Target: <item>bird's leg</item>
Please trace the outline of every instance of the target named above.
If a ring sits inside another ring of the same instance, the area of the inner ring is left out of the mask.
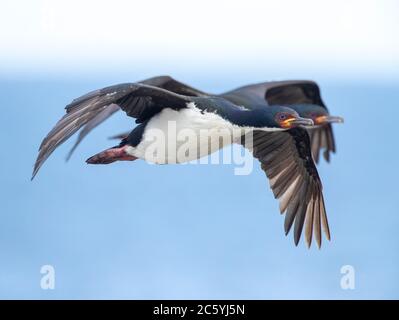
[[[122,146],[115,147],[108,149],[107,149],[93,156],[85,161],[89,164],[108,164],[117,161],[133,161],[137,159],[137,158],[131,155],[126,152],[126,147],[127,149],[128,145],[124,145]]]

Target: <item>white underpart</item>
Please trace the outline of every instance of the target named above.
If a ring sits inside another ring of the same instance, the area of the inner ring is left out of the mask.
[[[187,162],[201,158],[210,154],[232,143],[237,141],[242,134],[251,129],[234,125],[224,119],[215,113],[203,112],[197,108],[194,103],[188,103],[186,108],[175,110],[166,108],[152,118],[148,123],[144,131],[142,141],[135,147],[128,147],[127,152],[136,157],[150,162],[159,164]]]

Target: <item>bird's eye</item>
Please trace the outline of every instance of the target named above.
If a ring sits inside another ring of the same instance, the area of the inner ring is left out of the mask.
[[[282,113],[283,114],[279,114],[279,119],[281,120],[285,120],[286,119],[286,115]]]

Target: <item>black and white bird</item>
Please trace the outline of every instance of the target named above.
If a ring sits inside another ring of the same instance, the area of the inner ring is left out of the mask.
[[[343,123],[343,117],[330,115],[328,110],[321,97],[320,90],[316,82],[307,80],[290,80],[288,81],[272,81],[248,85],[217,95],[239,105],[244,106],[249,109],[262,108],[273,105],[287,106],[296,111],[302,117],[312,119],[315,125],[307,128],[310,136],[312,154],[317,164],[321,150],[326,161],[330,162],[330,153],[336,153],[336,145],[333,132],[332,123]],[[144,81],[155,86],[167,87],[170,90],[176,92],[183,92],[198,95],[210,95],[201,91],[188,86],[170,77],[164,76],[149,79]],[[122,138],[128,135],[128,131],[114,136],[112,138]],[[91,124],[86,128],[91,130]],[[87,129],[81,132],[87,134]],[[93,120],[93,125],[97,122]],[[81,138],[75,146],[80,142]]]
[[[177,132],[188,129],[200,136],[201,131],[207,130],[216,135],[239,132],[238,138],[233,136],[230,143],[240,143],[245,145],[249,139],[252,153],[259,161],[268,178],[275,197],[280,200],[280,212],[286,213],[284,226],[287,235],[294,224],[294,242],[298,245],[304,224],[306,242],[310,247],[313,233],[319,246],[321,245],[321,227],[329,240],[330,235],[320,179],[312,157],[309,135],[303,126],[313,126],[313,120],[300,117],[296,111],[285,106],[274,105],[266,108],[262,107],[247,108],[241,104],[234,103],[224,97],[209,95],[178,82],[169,77],[157,77],[138,83],[119,84],[94,91],[74,100],[66,108],[66,115],[62,117],[41,143],[32,176],[32,180],[42,165],[55,149],[81,128],[77,143],[92,129],[121,108],[129,117],[135,118],[137,125],[119,145],[98,153],[86,161],[91,164],[107,164],[117,161],[142,159],[150,162],[162,164],[178,162],[175,155],[146,152],[153,141],[150,133],[154,131],[163,133],[167,144],[171,138],[168,134],[168,124],[173,121]],[[200,138],[192,149],[197,150],[192,157],[185,157],[186,162],[209,154],[226,145],[202,148],[201,144],[209,145],[209,140]],[[177,149],[181,142],[174,141]]]

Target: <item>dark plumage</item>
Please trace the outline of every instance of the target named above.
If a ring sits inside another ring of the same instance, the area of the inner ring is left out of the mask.
[[[142,144],[147,127],[157,125],[153,120],[161,121],[159,115],[165,110],[176,110],[179,114],[195,105],[194,115],[200,117],[215,114],[219,120],[240,127],[251,128],[250,134],[243,135],[240,141],[244,146],[249,147],[259,161],[268,178],[275,197],[280,200],[280,212],[286,213],[285,224],[286,234],[294,224],[294,241],[298,244],[304,224],[306,241],[310,247],[313,232],[319,247],[321,243],[321,225],[328,240],[330,236],[323,198],[321,182],[311,155],[311,143],[306,129],[299,126],[313,124],[312,120],[301,118],[295,110],[273,102],[269,104],[258,97],[260,91],[256,88],[240,89],[218,96],[208,94],[183,84],[167,76],[148,79],[139,83],[121,84],[94,91],[74,100],[66,108],[66,114],[49,133],[41,144],[35,165],[32,178],[36,175],[41,166],[54,150],[76,132],[81,129],[78,139],[70,154],[90,131],[120,109],[139,124],[131,133],[119,137],[123,139],[119,145],[101,152],[87,160],[88,163],[105,164],[120,160],[134,160],[142,157],[132,151]],[[273,99],[280,96],[276,94]]]
[[[238,105],[242,105],[249,109],[260,108],[273,105],[286,105],[298,112],[301,117],[309,118],[313,120],[317,126],[312,128],[307,128],[310,136],[312,154],[317,164],[318,163],[320,153],[324,148],[323,155],[326,161],[329,162],[331,157],[330,154],[336,152],[336,146],[333,132],[332,123],[338,122],[343,122],[343,118],[330,116],[328,110],[321,97],[318,85],[314,81],[300,80],[293,81],[274,81],[244,86],[222,94],[218,95]],[[147,83],[164,88],[168,88],[177,93],[186,92],[194,96],[202,96],[207,94],[177,81],[167,76],[151,78],[142,82]],[[322,123],[316,123],[315,118],[322,115],[327,116]],[[125,136],[129,133],[123,133],[116,136],[117,137]],[[89,125],[90,129],[94,125]],[[85,128],[82,132],[86,133]]]
[[[311,156],[309,136],[304,128],[294,128],[287,131],[281,132],[272,132],[254,131],[252,136],[253,150],[253,155],[261,162],[261,167],[265,172],[269,180],[275,198],[280,200],[280,213],[286,213],[284,226],[286,235],[289,232],[295,220],[294,235],[295,244],[298,244],[305,221],[306,219],[305,237],[309,247],[312,241],[312,234],[315,234],[316,241],[319,247],[321,246],[321,224],[329,241],[330,235],[327,219],[322,190],[322,184]]]
[[[285,105],[290,107],[297,111],[302,117],[313,118],[309,111],[315,112],[319,115],[325,115],[329,116],[328,110],[321,98],[319,86],[314,81],[296,80],[294,81],[274,81],[244,86],[234,90],[221,94],[221,96],[235,103],[243,105],[249,108],[262,105]],[[324,149],[323,155],[326,161],[330,162],[330,153],[336,153],[336,147],[331,123],[336,122],[342,122],[344,119],[337,117],[330,117],[330,121],[327,120],[323,123],[318,123],[318,127],[310,128],[309,131],[312,148],[312,155],[318,164],[320,151]],[[311,106],[313,106],[313,110],[308,110]]]

